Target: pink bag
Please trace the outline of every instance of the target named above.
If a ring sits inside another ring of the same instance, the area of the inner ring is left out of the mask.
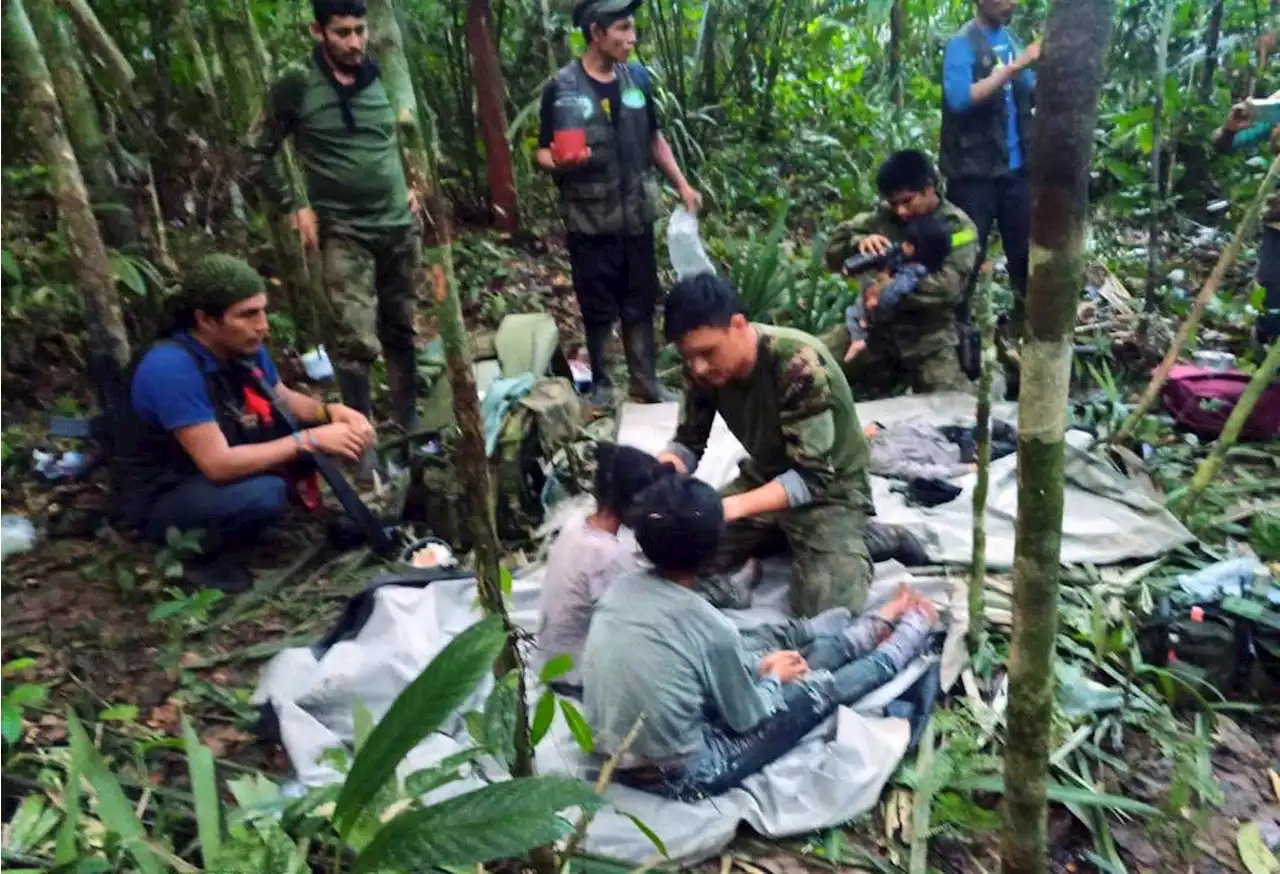
[[[1191,365],[1176,365],[1171,369],[1169,378],[1162,391],[1162,399],[1166,408],[1178,423],[1205,439],[1212,439],[1217,437],[1235,405],[1252,378],[1237,371],[1215,371]],[[1274,382],[1266,388],[1256,404],[1240,435],[1241,439],[1263,441],[1280,438],[1280,383]]]

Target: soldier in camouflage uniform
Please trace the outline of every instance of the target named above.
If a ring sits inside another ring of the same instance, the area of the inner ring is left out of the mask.
[[[1256,274],[1256,281],[1263,289],[1263,303],[1254,327],[1255,340],[1264,348],[1280,336],[1280,193],[1273,193],[1264,208]],[[1280,135],[1280,125],[1274,125],[1245,102],[1233,107],[1229,116],[1214,134],[1213,143],[1218,151],[1225,152],[1253,148],[1269,140],[1274,150]],[[1271,98],[1280,97],[1280,91]]]
[[[248,173],[290,216],[306,247],[322,249],[325,290],[330,301],[332,348],[344,403],[368,415],[371,407],[370,368],[380,353],[385,356],[394,414],[401,427],[414,429],[417,390],[414,311],[421,266],[421,241],[397,140],[395,110],[381,81],[377,65],[366,54],[367,35],[364,0],[313,0],[315,51],[310,64],[289,69],[269,90],[262,118],[247,147]],[[309,205],[295,203],[289,183],[274,158],[287,137],[292,137],[303,168]],[[363,459],[362,472],[368,474],[375,460],[370,452]]]
[[[806,617],[837,605],[859,610],[865,600],[873,572],[872,559],[895,557],[913,565],[926,561],[920,544],[902,528],[867,522],[874,511],[867,469],[869,451],[849,387],[835,359],[818,339],[793,329],[747,322],[738,293],[721,277],[706,273],[683,280],[672,289],[665,304],[665,337],[678,346],[685,362],[685,383],[678,428],[668,449],[659,456],[686,472],[694,472],[707,446],[714,419],[719,414],[747,452],[738,478],[723,490],[726,529],[711,571],[721,579],[751,558],[789,548],[792,558],[791,603],[795,616]],[[720,606],[740,606],[722,599]]]
[[[966,215],[938,194],[934,170],[927,157],[918,151],[894,153],[880,168],[876,182],[886,205],[838,225],[825,252],[829,269],[839,270],[850,255],[884,251],[902,241],[905,225],[913,218],[929,215],[939,220],[951,231],[951,251],[940,269],[923,277],[914,291],[899,303],[891,323],[873,326],[865,347],[846,366],[846,376],[860,399],[894,394],[899,381],[918,394],[950,390],[973,392],[973,383],[962,371],[957,353],[957,308],[962,302],[978,251],[976,228]],[[835,355],[842,355],[849,344],[848,331],[840,324],[822,338]]]

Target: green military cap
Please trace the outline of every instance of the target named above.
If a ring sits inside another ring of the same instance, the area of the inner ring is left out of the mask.
[[[577,0],[574,7],[573,16],[573,22],[576,27],[582,27],[588,24],[609,22],[632,15],[644,0]]]

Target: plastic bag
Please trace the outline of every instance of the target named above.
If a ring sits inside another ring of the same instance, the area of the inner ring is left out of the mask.
[[[0,558],[29,551],[35,546],[36,534],[34,527],[30,521],[24,517],[6,514],[0,520]]]
[[[714,273],[715,269],[702,244],[699,235],[697,218],[682,207],[676,207],[669,221],[667,232],[669,253],[671,264],[679,280],[705,273]]]
[[[326,381],[333,378],[334,370],[331,362],[323,345],[312,349],[301,356],[302,363],[309,379],[317,382]]]

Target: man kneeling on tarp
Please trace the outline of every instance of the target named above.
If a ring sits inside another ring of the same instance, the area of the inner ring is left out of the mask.
[[[222,550],[247,544],[281,516],[290,497],[285,468],[314,451],[356,460],[374,440],[374,429],[362,414],[340,404],[324,404],[283,385],[264,343],[268,330],[265,280],[243,260],[217,253],[198,260],[184,279],[172,334],[152,346],[136,364],[130,382],[130,402],[114,440],[113,481],[124,520],[155,540],[164,540],[168,528],[205,531],[201,554],[187,572],[192,585],[235,591],[253,584],[248,571],[230,563]],[[295,434],[273,416],[268,400],[256,388],[255,370],[299,422],[316,424]]]
[[[788,751],[841,704],[853,703],[892,678],[923,650],[937,615],[931,603],[905,588],[877,615],[866,615],[836,634],[823,637],[828,645],[806,658],[796,651],[753,653],[731,621],[696,592],[698,570],[717,550],[724,518],[721,498],[709,485],[685,475],[662,477],[637,496],[634,521],[637,541],[653,568],[625,575],[604,592],[595,609],[583,654],[583,701],[599,753],[614,754],[640,718],[640,731],[620,759],[615,781],[688,802],[728,791]]]

